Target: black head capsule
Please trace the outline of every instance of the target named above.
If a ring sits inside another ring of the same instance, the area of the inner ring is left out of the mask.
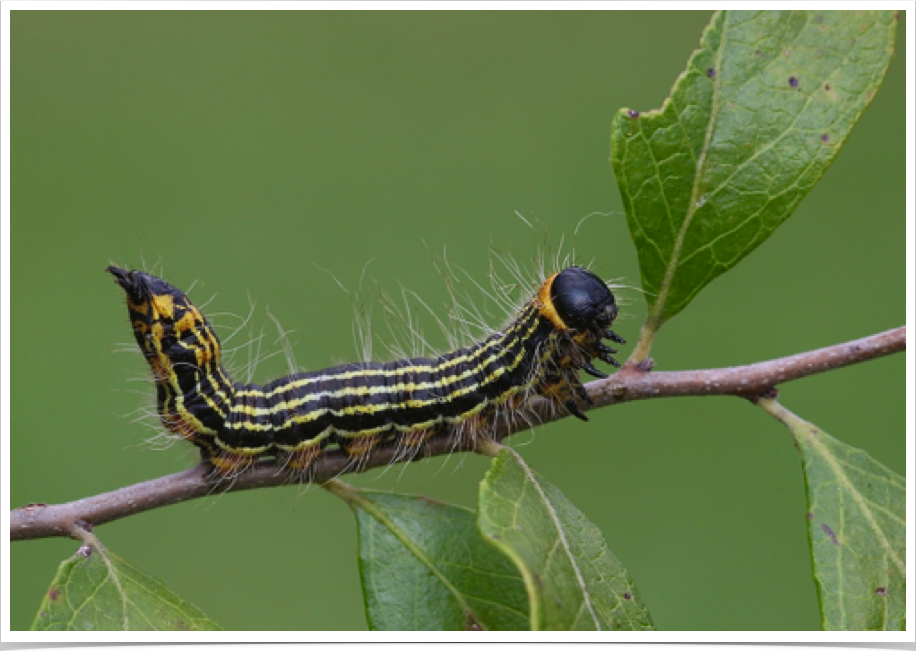
[[[617,351],[599,342],[603,337],[617,343],[625,343],[624,339],[613,333],[610,327],[618,315],[618,309],[613,294],[599,277],[590,271],[579,267],[570,267],[561,272],[554,278],[551,288],[551,300],[557,315],[567,327],[575,332],[591,332],[597,341],[593,342],[592,355],[616,367],[621,365],[610,356]],[[589,364],[581,368],[588,373],[597,377],[603,377],[594,367]]]
[[[551,288],[551,300],[558,315],[567,326],[575,330],[595,330],[602,331],[608,329],[618,315],[618,309],[613,295],[604,282],[591,271],[578,267],[570,267],[561,272],[554,278]]]

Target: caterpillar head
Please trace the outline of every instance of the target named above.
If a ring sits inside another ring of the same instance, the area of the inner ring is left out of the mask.
[[[185,365],[200,366],[219,355],[219,343],[204,316],[183,292],[158,277],[139,271],[129,271],[110,265],[106,270],[114,276],[116,282],[126,293],[128,310],[137,343],[158,374],[162,371],[156,368],[155,359],[169,367],[178,363]]]
[[[584,358],[574,360],[574,365],[597,377],[607,377],[590,364],[590,360],[596,357],[614,366],[621,366],[611,355],[617,351],[604,345],[601,340],[606,339],[622,344],[627,342],[610,329],[618,314],[618,308],[613,294],[604,282],[589,270],[579,267],[569,267],[551,277],[542,287],[538,296],[542,314],[552,322],[555,328],[577,344]]]
[[[568,328],[578,331],[609,328],[618,315],[618,309],[613,294],[602,280],[589,270],[579,267],[570,267],[555,275],[550,290],[550,299],[558,316]]]

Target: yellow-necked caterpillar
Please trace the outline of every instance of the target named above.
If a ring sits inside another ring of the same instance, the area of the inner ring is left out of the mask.
[[[625,344],[610,328],[618,313],[614,296],[599,276],[576,265],[551,275],[505,328],[476,343],[431,358],[417,357],[384,362],[351,363],[314,372],[295,373],[262,385],[233,382],[221,364],[220,341],[204,315],[182,291],[152,274],[109,266],[107,270],[126,293],[129,316],[137,343],[152,369],[157,389],[157,404],[160,421],[172,433],[195,444],[213,468],[215,479],[232,478],[263,457],[273,457],[296,478],[306,478],[310,466],[328,444],[337,444],[358,464],[381,442],[395,440],[405,459],[413,458],[431,436],[484,436],[501,410],[514,410],[532,395],[541,395],[585,421],[580,403],[591,404],[577,374],[581,370],[597,377],[608,377],[591,364],[595,357],[618,367],[603,339]]]

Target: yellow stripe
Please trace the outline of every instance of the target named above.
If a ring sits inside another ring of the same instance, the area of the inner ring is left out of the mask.
[[[476,367],[467,370],[462,374],[445,378],[437,382],[399,384],[395,385],[379,386],[346,387],[338,390],[308,394],[296,400],[277,403],[267,408],[262,408],[244,404],[233,404],[230,411],[236,414],[241,413],[252,417],[272,415],[280,410],[293,411],[306,402],[318,400],[322,397],[339,398],[350,395],[355,396],[365,396],[377,394],[446,388],[477,373],[499,358],[499,353],[488,358]],[[457,389],[443,397],[429,400],[409,400],[402,403],[410,407],[421,407],[448,401],[477,389],[479,384]],[[379,405],[353,406],[341,411],[329,410],[338,415],[368,414],[391,408],[391,402]],[[500,367],[486,377],[487,383],[516,368],[524,358],[526,353],[523,346],[509,365]],[[298,423],[310,422],[330,411],[325,409],[316,409],[298,418],[288,419],[283,427],[294,421]],[[321,376],[328,379],[366,377],[369,373],[349,372],[341,375]],[[278,391],[273,391],[267,394],[249,389],[244,395],[251,397],[275,395]],[[413,369],[408,366],[393,373],[385,373],[385,375],[394,376]],[[535,320],[524,336],[529,336],[539,326]],[[232,430],[240,427],[231,427],[227,424]],[[463,360],[470,358],[457,358]]]
[[[190,411],[184,407],[184,396],[172,363],[162,350],[162,344],[164,329],[160,320],[153,324],[152,331],[152,342],[163,369],[167,371],[167,381],[176,411],[182,419],[194,426],[198,433],[215,436],[217,431],[207,427]],[[203,395],[209,405],[223,417],[223,414],[207,395]],[[196,393],[200,396],[199,383]]]
[[[353,405],[340,410],[326,409],[314,409],[304,414],[295,414],[276,428],[283,429],[294,424],[301,424],[313,422],[327,414],[338,416],[367,415],[405,405],[416,408],[447,402],[478,389],[480,385],[472,385],[455,390],[446,396],[427,400],[410,400],[399,403],[384,403],[377,405]],[[483,400],[480,405],[455,417],[433,419],[425,423],[415,423],[407,427],[402,431],[424,427],[442,422],[460,422],[477,413],[492,401]],[[224,428],[234,430],[266,431],[275,429],[274,423],[254,423],[246,421],[240,421],[235,423],[225,423]],[[245,406],[237,412],[252,416],[260,415],[267,416],[282,408],[287,411],[293,411],[286,403],[280,403],[272,408],[264,409]],[[487,381],[493,380],[506,372],[517,367],[526,354],[523,348],[509,366],[501,367],[486,377]],[[520,387],[513,387],[499,397],[500,401],[530,387],[530,383]],[[360,430],[360,433],[371,433],[375,431],[384,431],[390,429],[391,424],[374,430]],[[299,404],[321,394],[312,394],[299,401],[293,401],[293,404]],[[334,430],[341,432],[349,430]]]

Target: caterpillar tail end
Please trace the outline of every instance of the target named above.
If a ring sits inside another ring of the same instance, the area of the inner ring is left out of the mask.
[[[104,270],[113,276],[117,284],[122,287],[125,291],[129,292],[134,288],[135,284],[131,281],[129,272],[121,268],[114,265],[110,265]]]

